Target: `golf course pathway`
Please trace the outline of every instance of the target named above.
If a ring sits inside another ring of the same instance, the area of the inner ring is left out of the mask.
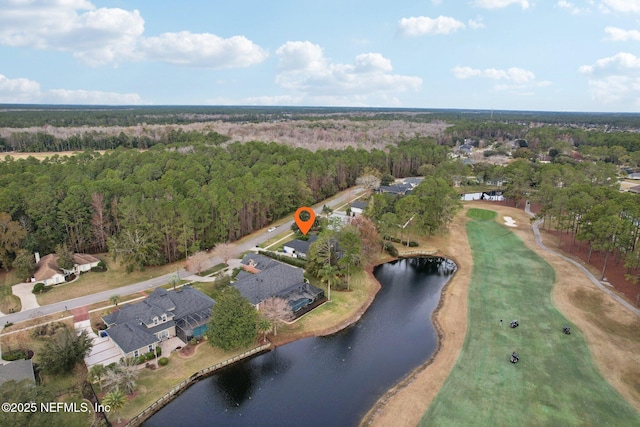
[[[561,258],[571,263],[580,269],[591,281],[595,285],[604,292],[611,296],[626,308],[637,315],[640,315],[640,310],[629,303],[614,292],[603,285],[591,272],[578,262],[551,249],[544,244],[539,230],[539,226],[543,221],[540,219],[533,223],[532,227],[536,242],[540,248]],[[532,217],[536,216],[530,211],[530,203],[527,201],[525,208],[525,212]]]

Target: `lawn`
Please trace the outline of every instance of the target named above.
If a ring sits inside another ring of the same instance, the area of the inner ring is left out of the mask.
[[[95,293],[108,290],[113,289],[115,295],[117,288],[171,273],[175,273],[178,268],[182,268],[184,263],[183,261],[156,267],[146,267],[143,271],[135,270],[128,274],[124,265],[113,261],[110,257],[101,255],[100,258],[106,263],[108,270],[105,272],[89,272],[81,274],[79,278],[73,282],[55,286],[45,293],[37,295],[37,300],[40,305],[46,305]]]
[[[473,256],[473,268],[468,298],[468,327],[464,345],[453,371],[421,420],[421,425],[455,426],[466,425],[589,425],[640,426],[640,414],[611,386],[598,373],[582,334],[552,306],[550,295],[555,279],[554,269],[533,252],[512,232],[494,221],[487,221],[496,214],[472,208],[470,216],[481,220],[471,219],[466,225]],[[520,356],[520,362],[516,364],[509,363],[509,355],[516,350]],[[511,330],[508,322],[514,319],[520,320],[520,327]],[[572,326],[571,335],[562,334],[563,325]]]

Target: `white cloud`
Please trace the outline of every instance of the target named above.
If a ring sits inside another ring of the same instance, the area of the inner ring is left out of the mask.
[[[138,10],[130,11],[118,8],[96,8],[91,2],[84,0],[0,0],[0,44],[37,49],[67,51],[86,64],[94,66],[109,64],[115,65],[124,61],[156,60],[172,64],[216,68],[247,67],[263,61],[268,56],[265,51],[243,36],[235,36],[225,39],[209,33],[196,34],[187,31],[161,34],[151,37],[144,37],[144,20]]]
[[[636,30],[625,30],[620,28],[614,27],[606,27],[604,32],[608,35],[608,39],[614,41],[640,41],[640,31]]]
[[[480,29],[485,28],[482,17],[478,17],[475,19],[469,19],[468,22],[468,26],[472,29]]]
[[[603,0],[601,6],[602,9],[606,12],[612,10],[618,12],[625,12],[640,13],[640,0]]]
[[[119,59],[128,57],[135,47],[136,39],[144,32],[144,21],[137,10],[131,12],[116,8],[104,8],[96,9],[90,2],[77,0],[59,1],[35,3],[31,1],[11,2],[4,6],[0,19],[0,43],[11,46],[28,47],[38,49],[70,51],[78,58],[91,65],[99,65],[112,62],[117,63]]]
[[[451,70],[455,77],[459,79],[466,79],[477,76],[496,80],[506,80],[514,83],[521,84],[529,83],[535,80],[535,74],[531,71],[516,67],[512,67],[505,70],[501,69],[489,68],[482,70],[469,67],[462,67],[456,66]]]
[[[33,103],[62,104],[124,105],[141,104],[145,103],[139,95],[134,93],[123,94],[115,92],[80,90],[54,89],[42,91],[38,82],[23,78],[10,79],[3,75],[0,75],[0,103]]]
[[[278,99],[303,99],[313,104],[324,102],[335,105],[371,105],[382,100],[396,102],[393,93],[419,90],[423,80],[418,77],[392,74],[393,67],[390,60],[377,53],[364,53],[356,56],[352,64],[336,63],[325,57],[321,47],[308,41],[289,41],[277,49],[276,54],[279,60],[279,71],[276,77],[276,82],[280,87],[295,92],[287,98]]]
[[[63,104],[108,105],[139,105],[144,103],[140,95],[133,93],[122,94],[122,93],[98,91],[80,90],[54,89],[45,92],[42,96],[42,102],[46,103]]]
[[[449,34],[465,28],[465,24],[451,17],[440,16],[436,18],[432,18],[425,16],[421,16],[417,17],[403,18],[399,21],[399,32],[404,35],[409,36],[416,36],[428,34]]]
[[[519,5],[524,9],[528,9],[530,5],[529,0],[476,0],[474,4],[479,7],[484,8],[490,9],[501,8],[507,7],[514,4]]]
[[[565,0],[560,0],[556,3],[556,7],[569,11],[572,14],[576,15],[581,13],[585,11],[589,9],[582,9],[578,7],[573,3]]]
[[[0,103],[26,103],[33,102],[31,101],[40,94],[40,87],[37,82],[23,78],[10,79],[0,74]]]
[[[198,34],[184,31],[176,33],[164,33],[157,37],[144,38],[140,41],[139,48],[145,59],[160,61],[178,65],[208,67],[216,69],[224,68],[245,67],[261,63],[267,56],[267,52],[243,36],[236,36],[224,39],[213,34],[205,33]]]
[[[588,84],[591,95],[596,100],[605,104],[611,104],[628,105],[636,108],[640,107],[640,59],[631,53],[621,52],[611,57],[603,58],[598,60],[592,65],[584,65],[579,68],[580,72],[589,76]]]

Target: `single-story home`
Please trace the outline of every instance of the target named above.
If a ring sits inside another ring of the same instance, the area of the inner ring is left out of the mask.
[[[310,245],[317,240],[317,235],[311,235],[308,240],[294,239],[288,242],[283,245],[283,252],[291,255],[298,258],[305,259],[309,250]]]
[[[58,266],[58,256],[55,254],[50,254],[40,258],[39,252],[35,252],[36,269],[31,281],[36,282],[41,282],[48,286],[66,282],[67,277],[74,274],[77,275],[84,272],[90,271],[92,267],[97,267],[101,260],[89,254],[80,254],[82,253],[73,254],[72,258],[74,265],[72,269],[63,269]]]
[[[632,173],[627,176],[628,179],[636,180],[640,180],[640,173]]]
[[[325,300],[324,291],[309,284],[304,278],[302,269],[275,261],[266,270],[250,275],[246,275],[232,284],[246,298],[259,309],[260,303],[271,297],[278,297],[286,300],[296,316],[301,315]]]
[[[31,359],[27,359],[23,360],[18,360],[10,362],[0,366],[0,385],[12,380],[18,382],[24,380],[29,380],[30,382],[35,384],[35,378],[32,361]]]
[[[188,286],[175,291],[168,291],[162,288],[157,288],[147,298],[140,302],[121,306],[117,311],[102,317],[107,327],[106,332],[125,358],[136,357],[154,350],[161,341],[176,336],[186,343],[192,338],[202,336],[206,331],[212,308],[215,303],[213,299],[199,291]]]
[[[406,195],[412,190],[413,186],[410,184],[395,184],[388,186],[381,186],[375,190],[378,193],[388,193],[396,195]]]
[[[362,202],[362,201],[357,200],[353,202],[352,202],[350,207],[351,215],[353,216],[357,216],[362,214],[368,205],[366,202]]]

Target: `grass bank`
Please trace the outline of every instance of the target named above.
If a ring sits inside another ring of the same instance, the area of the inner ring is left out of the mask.
[[[598,373],[582,334],[574,327],[571,335],[564,335],[561,327],[566,324],[574,326],[552,306],[550,296],[555,280],[554,269],[526,246],[514,233],[492,220],[495,215],[470,208],[470,219],[466,226],[473,257],[473,269],[469,288],[467,333],[462,350],[453,370],[421,421],[421,425],[455,426],[464,425],[640,425],[640,414],[608,383]],[[520,354],[520,363],[510,364],[508,358],[514,350]],[[514,329],[509,328],[508,321],[518,318],[521,326]]]
[[[156,277],[171,273],[175,273],[177,269],[183,267],[184,261],[180,261],[172,264],[154,267],[146,267],[143,271],[135,270],[129,273],[126,270],[126,266],[112,260],[112,258],[106,255],[100,255],[100,258],[104,261],[108,268],[108,272],[89,272],[81,274],[75,281],[68,283],[55,286],[46,292],[42,294],[37,295],[38,304],[42,306],[55,303],[112,289],[117,294],[117,288],[143,281]]]

